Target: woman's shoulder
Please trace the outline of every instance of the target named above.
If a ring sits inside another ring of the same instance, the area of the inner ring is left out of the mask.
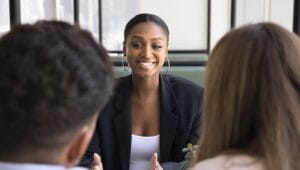
[[[161,77],[161,79],[163,82],[165,84],[163,89],[166,89],[171,88],[175,95],[179,98],[185,101],[188,99],[191,101],[199,102],[199,100],[203,100],[202,99],[204,92],[203,88],[199,86],[195,83],[190,80],[177,76],[166,74],[162,74]]]
[[[129,87],[131,84],[131,75],[126,75],[128,76],[119,77],[115,78],[114,83],[115,92],[116,91],[118,91],[118,89],[123,88],[129,88]]]
[[[185,78],[182,77],[169,74],[161,74],[163,80],[171,82],[172,84],[176,86],[181,88],[182,87],[188,88],[187,87],[189,88],[187,89],[197,89],[202,90],[202,87],[198,85],[194,82]]]
[[[262,160],[252,156],[243,154],[238,154],[236,155],[220,155],[210,159],[204,160],[196,164],[191,170],[203,170],[201,169],[210,170],[258,170],[266,170],[265,168]]]
[[[131,76],[132,78],[131,74],[129,75],[128,75],[120,77],[115,78],[115,82],[116,84],[123,83],[129,83],[131,80]]]

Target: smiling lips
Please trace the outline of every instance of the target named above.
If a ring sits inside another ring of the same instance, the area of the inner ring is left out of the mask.
[[[137,64],[143,67],[147,68],[152,66],[156,64],[158,62],[154,61],[143,61],[137,60]]]

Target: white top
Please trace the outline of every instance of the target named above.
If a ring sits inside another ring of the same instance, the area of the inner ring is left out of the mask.
[[[150,160],[152,155],[156,152],[158,153],[159,151],[159,135],[153,136],[140,136],[132,134],[131,144],[130,161],[130,170],[146,170],[150,169]]]
[[[20,163],[4,162],[0,162],[0,170],[88,170],[85,168],[80,167],[66,168],[60,165],[41,164],[27,163]]]
[[[266,170],[263,160],[244,154],[235,154],[233,155],[221,155],[208,159],[199,162],[190,170],[225,170],[223,169],[230,170]]]

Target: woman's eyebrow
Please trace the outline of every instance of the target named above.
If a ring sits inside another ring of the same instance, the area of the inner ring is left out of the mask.
[[[130,38],[135,39],[143,40],[144,38],[138,35],[134,35]],[[150,40],[167,40],[165,38],[161,37],[155,37]]]
[[[142,40],[143,38],[137,35],[134,35],[133,34],[132,39],[138,39]]]
[[[167,40],[165,38],[159,37],[155,37],[157,38],[152,38],[152,40]]]

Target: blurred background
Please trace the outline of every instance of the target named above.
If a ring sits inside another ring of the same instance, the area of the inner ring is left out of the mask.
[[[130,73],[123,70],[121,60],[123,56],[122,52],[123,32],[125,25],[130,18],[139,13],[153,13],[163,18],[168,25],[170,30],[169,57],[171,61],[171,67],[169,71],[167,68],[167,62],[163,71],[168,70],[168,74],[175,74],[184,77],[193,81],[200,85],[204,84],[205,64],[210,52],[220,37],[230,30],[245,24],[265,21],[269,21],[277,23],[298,34],[300,31],[299,14],[300,16],[298,0],[0,0],[0,36],[10,30],[14,25],[24,23],[32,23],[41,19],[58,20],[62,20],[73,24],[77,24],[90,31],[98,42],[103,44],[108,51],[113,62],[115,77],[126,75]]]

